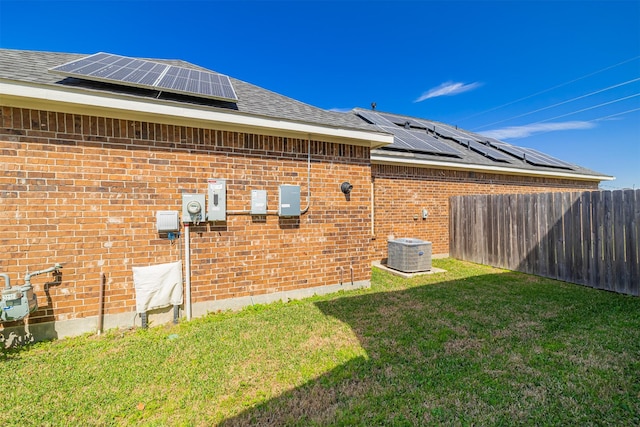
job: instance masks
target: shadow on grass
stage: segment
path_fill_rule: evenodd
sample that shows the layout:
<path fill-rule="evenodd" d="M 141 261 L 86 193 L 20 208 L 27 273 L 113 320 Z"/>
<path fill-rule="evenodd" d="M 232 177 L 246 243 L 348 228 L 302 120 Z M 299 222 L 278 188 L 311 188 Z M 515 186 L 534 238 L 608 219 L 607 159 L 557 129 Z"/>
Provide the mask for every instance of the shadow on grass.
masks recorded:
<path fill-rule="evenodd" d="M 504 273 L 481 276 L 390 292 L 379 292 L 318 302 L 317 306 L 324 314 L 349 324 L 366 352 L 366 357 L 357 357 L 306 383 L 224 421 L 223 425 L 504 425 L 520 424 L 555 425 L 597 422 L 624 424 L 640 422 L 638 359 L 640 348 L 637 331 L 625 340 L 612 338 L 623 331 L 608 327 L 640 308 L 638 302 L 618 296 L 515 273 Z M 636 316 L 623 328 L 640 326 L 640 319 Z"/>

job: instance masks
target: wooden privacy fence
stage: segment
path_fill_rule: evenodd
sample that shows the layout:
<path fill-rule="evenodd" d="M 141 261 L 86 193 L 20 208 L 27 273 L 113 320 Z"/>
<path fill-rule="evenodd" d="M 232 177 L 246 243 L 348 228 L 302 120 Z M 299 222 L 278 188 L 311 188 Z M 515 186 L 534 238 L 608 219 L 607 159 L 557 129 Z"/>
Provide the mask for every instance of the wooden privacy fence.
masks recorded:
<path fill-rule="evenodd" d="M 456 258 L 537 275 L 611 291 L 638 296 L 640 284 L 640 190 L 618 190 L 614 191 L 497 195 L 455 196 L 450 198 L 450 255 Z"/>

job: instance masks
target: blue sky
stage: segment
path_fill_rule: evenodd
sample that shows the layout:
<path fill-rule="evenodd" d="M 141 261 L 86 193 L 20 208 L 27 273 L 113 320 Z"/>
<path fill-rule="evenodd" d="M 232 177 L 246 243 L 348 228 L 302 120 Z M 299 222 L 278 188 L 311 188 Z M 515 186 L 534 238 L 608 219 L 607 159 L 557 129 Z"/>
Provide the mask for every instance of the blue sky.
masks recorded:
<path fill-rule="evenodd" d="M 356 1 L 124 1 L 57 1 L 0 0 L 0 47 L 90 54 L 101 51 L 137 57 L 182 59 L 325 109 L 347 110 L 376 103 L 379 110 L 437 120 L 538 150 L 608 175 L 617 176 L 615 181 L 603 183 L 603 188 L 640 188 L 640 1 Z"/>

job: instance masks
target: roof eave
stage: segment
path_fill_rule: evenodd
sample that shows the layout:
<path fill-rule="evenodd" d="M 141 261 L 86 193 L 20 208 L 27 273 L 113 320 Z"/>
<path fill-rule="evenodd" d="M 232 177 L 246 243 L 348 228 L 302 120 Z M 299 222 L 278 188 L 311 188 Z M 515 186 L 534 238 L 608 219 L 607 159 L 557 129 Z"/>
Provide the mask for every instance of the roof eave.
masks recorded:
<path fill-rule="evenodd" d="M 158 123 L 180 125 L 250 133 L 259 133 L 272 136 L 318 139 L 331 142 L 377 148 L 393 143 L 393 136 L 385 133 L 340 127 L 333 127 L 315 123 L 299 122 L 263 116 L 252 115 L 236 111 L 230 112 L 210 107 L 182 104 L 177 102 L 155 99 L 151 101 L 139 97 L 122 94 L 97 92 L 80 89 L 22 82 L 4 79 L 0 79 L 0 103 L 5 106 L 22 108 L 41 109 L 76 114 L 93 115 L 132 120 L 149 121 Z"/>
<path fill-rule="evenodd" d="M 543 177 L 561 179 L 567 179 L 598 182 L 615 180 L 615 177 L 604 175 L 593 175 L 564 171 L 533 170 L 502 166 L 495 166 L 475 164 L 463 164 L 445 161 L 432 160 L 409 158 L 400 158 L 396 156 L 390 156 L 377 153 L 371 153 L 371 160 L 372 164 L 402 165 L 406 166 L 426 168 L 433 168 L 453 170 L 479 172 L 511 175 Z"/>

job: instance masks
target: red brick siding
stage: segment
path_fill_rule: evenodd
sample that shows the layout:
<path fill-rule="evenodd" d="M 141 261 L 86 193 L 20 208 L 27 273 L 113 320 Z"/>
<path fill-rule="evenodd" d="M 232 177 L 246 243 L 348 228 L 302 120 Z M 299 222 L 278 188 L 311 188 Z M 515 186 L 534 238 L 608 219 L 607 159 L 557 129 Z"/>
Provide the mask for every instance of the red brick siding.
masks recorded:
<path fill-rule="evenodd" d="M 251 188 L 268 190 L 268 210 L 276 210 L 279 184 L 301 185 L 301 206 L 307 202 L 307 140 L 267 136 L 5 107 L 2 111 L 0 135 L 0 216 L 1 272 L 9 273 L 13 285 L 23 283 L 23 273 L 63 262 L 63 284 L 50 286 L 47 296 L 43 284 L 51 278 L 42 276 L 33 279 L 40 309 L 31 316 L 31 323 L 96 316 L 101 273 L 106 273 L 105 315 L 135 310 L 135 297 L 131 267 L 176 261 L 183 255 L 182 238 L 173 243 L 159 236 L 154 227 L 157 210 L 181 210 L 181 192 L 207 193 L 207 178 L 227 179 L 227 210 L 249 210 Z M 226 224 L 191 226 L 193 302 L 276 292 L 349 281 L 365 280 L 370 278 L 370 165 L 368 148 L 311 141 L 311 206 L 308 213 L 295 220 L 270 216 L 259 218 L 243 215 L 228 216 Z M 350 200 L 346 200 L 338 185 L 347 179 L 355 186 Z"/>
<path fill-rule="evenodd" d="M 449 197 L 456 195 L 526 193 L 597 189 L 597 183 L 574 180 L 531 177 L 448 170 L 373 164 L 372 175 L 375 190 L 374 194 L 375 238 L 373 250 L 374 259 L 379 260 L 387 257 L 387 241 L 390 234 L 396 238 L 405 237 L 414 237 L 432 242 L 432 250 L 434 254 L 449 253 Z M 428 219 L 422 220 L 422 208 L 428 209 Z"/>

